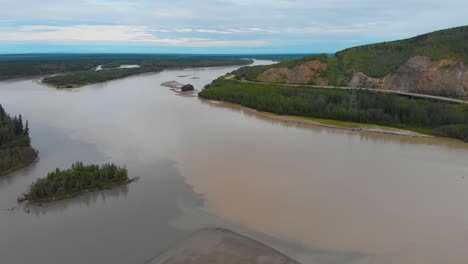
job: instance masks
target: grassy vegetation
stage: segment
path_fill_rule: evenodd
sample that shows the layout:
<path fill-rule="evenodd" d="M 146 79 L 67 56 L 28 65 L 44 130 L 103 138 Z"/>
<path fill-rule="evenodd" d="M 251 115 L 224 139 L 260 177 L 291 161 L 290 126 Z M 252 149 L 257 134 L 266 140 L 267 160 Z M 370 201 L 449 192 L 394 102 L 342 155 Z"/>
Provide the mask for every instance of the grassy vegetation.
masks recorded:
<path fill-rule="evenodd" d="M 404 97 L 396 95 L 363 90 L 358 90 L 358 109 L 353 111 L 350 107 L 350 90 L 305 87 L 296 87 L 281 85 L 267 85 L 241 82 L 234 80 L 227 80 L 220 78 L 205 87 L 199 94 L 199 97 L 235 103 L 262 111 L 283 115 L 289 115 L 341 121 L 379 125 L 414 130 L 435 135 L 457 138 L 468 142 L 468 104 L 458 104 L 460 105 Z"/>
<path fill-rule="evenodd" d="M 37 203 L 63 199 L 75 196 L 87 191 L 104 189 L 116 185 L 130 182 L 126 168 L 122 168 L 112 164 L 106 164 L 101 166 L 97 165 L 84 165 L 80 162 L 76 162 L 70 169 L 64 170 L 57 169 L 49 173 L 46 178 L 40 179 L 33 183 L 28 191 L 24 195 L 17 200 L 22 201 L 28 200 L 26 201 Z"/>
<path fill-rule="evenodd" d="M 311 55 L 297 59 L 293 60 L 280 61 L 282 62 L 273 65 L 270 67 L 286 67 L 290 69 L 291 69 L 303 63 L 313 60 L 317 60 L 321 62 L 327 63 L 328 61 L 328 55 L 326 54 L 313 54 L 315 55 Z"/>
<path fill-rule="evenodd" d="M 237 80 L 243 80 L 243 79 L 252 81 L 256 81 L 259 74 L 260 74 L 270 68 L 272 66 L 266 65 L 261 65 L 257 66 L 248 66 L 242 67 L 232 72 Z"/>
<path fill-rule="evenodd" d="M 362 128 L 371 129 L 382 129 L 391 130 L 393 129 L 398 130 L 395 128 L 386 126 L 371 124 L 360 123 L 348 121 L 344 121 L 329 119 L 317 118 L 305 116 L 300 116 L 300 119 L 301 118 L 313 121 L 321 124 L 330 126 L 343 128 L 358 129 Z"/>
<path fill-rule="evenodd" d="M 30 142 L 28 122 L 26 120 L 26 124 L 23 123 L 21 114 L 17 117 L 12 117 L 7 114 L 0 104 L 0 176 L 25 166 L 35 160 L 37 156 L 37 152 L 31 147 Z"/>
<path fill-rule="evenodd" d="M 434 130 L 433 133 L 435 135 L 446 137 L 456 138 L 464 140 L 466 142 L 468 142 L 468 124 L 459 124 L 455 125 L 448 125 L 440 127 Z"/>

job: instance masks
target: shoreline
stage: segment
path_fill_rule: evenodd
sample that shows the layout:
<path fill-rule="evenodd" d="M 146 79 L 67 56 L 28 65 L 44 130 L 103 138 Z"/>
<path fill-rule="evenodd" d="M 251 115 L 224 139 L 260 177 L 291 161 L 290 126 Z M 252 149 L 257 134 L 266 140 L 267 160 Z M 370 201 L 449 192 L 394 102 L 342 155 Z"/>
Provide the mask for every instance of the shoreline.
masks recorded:
<path fill-rule="evenodd" d="M 72 89 L 81 88 L 87 86 L 101 83 L 105 83 L 110 81 L 122 79 L 129 77 L 136 76 L 142 74 L 150 74 L 159 73 L 163 71 L 165 69 L 160 69 L 158 70 L 153 70 L 142 72 L 132 74 L 125 76 L 114 78 L 108 79 L 103 81 L 84 83 L 86 84 L 76 84 L 72 83 L 63 85 L 56 85 L 58 84 L 44 82 L 45 79 L 48 78 L 47 76 L 40 79 L 39 83 L 46 86 L 58 89 Z M 68 74 L 61 74 L 57 75 L 50 76 L 48 77 L 61 76 L 65 76 Z M 70 73 L 73 74 L 78 73 L 80 72 L 76 72 L 74 73 Z"/>
<path fill-rule="evenodd" d="M 201 264 L 210 263 L 214 264 L 231 263 L 252 263 L 300 264 L 299 262 L 290 257 L 269 245 L 249 237 L 221 227 L 206 227 L 194 232 L 182 241 L 178 242 L 151 259 L 145 262 L 145 264 L 178 264 L 182 263 Z"/>
<path fill-rule="evenodd" d="M 211 104 L 216 105 L 225 104 L 239 107 L 243 110 L 264 117 L 289 124 L 308 126 L 316 126 L 335 129 L 338 129 L 356 132 L 368 132 L 404 136 L 409 137 L 432 138 L 439 138 L 456 140 L 456 139 L 440 137 L 419 133 L 414 131 L 391 127 L 387 127 L 378 125 L 371 124 L 350 122 L 330 119 L 323 119 L 308 117 L 284 115 L 278 115 L 273 113 L 260 111 L 253 108 L 246 107 L 241 105 L 228 102 L 198 97 L 199 99 Z M 319 121 L 321 120 L 326 121 L 334 121 L 355 126 L 357 127 L 350 127 L 327 124 Z"/>
<path fill-rule="evenodd" d="M 39 157 L 36 153 L 36 156 L 32 159 L 28 161 L 21 163 L 13 167 L 8 170 L 0 172 L 0 177 L 6 176 L 7 175 L 13 172 L 17 171 L 26 167 L 32 164 L 33 163 L 38 161 Z"/>
<path fill-rule="evenodd" d="M 17 199 L 19 203 L 26 202 L 25 206 L 32 205 L 40 206 L 43 204 L 49 203 L 51 202 L 63 200 L 77 197 L 86 193 L 94 192 L 104 190 L 109 190 L 116 187 L 126 185 L 138 180 L 137 176 L 136 178 L 129 179 L 124 181 L 112 183 L 102 187 L 103 188 L 98 188 L 88 189 L 80 191 L 70 194 L 62 195 L 64 196 L 55 197 L 49 198 L 51 199 L 35 200 L 25 199 L 24 197 L 20 197 Z"/>

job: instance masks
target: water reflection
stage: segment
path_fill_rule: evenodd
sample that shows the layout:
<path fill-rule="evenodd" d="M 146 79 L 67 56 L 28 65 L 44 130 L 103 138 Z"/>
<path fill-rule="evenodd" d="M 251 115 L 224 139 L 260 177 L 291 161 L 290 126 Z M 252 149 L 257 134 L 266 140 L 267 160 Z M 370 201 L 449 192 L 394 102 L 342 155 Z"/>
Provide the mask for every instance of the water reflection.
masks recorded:
<path fill-rule="evenodd" d="M 40 205 L 28 205 L 27 208 L 29 212 L 37 216 L 45 214 L 49 212 L 63 211 L 69 207 L 78 204 L 84 204 L 87 208 L 92 204 L 99 202 L 106 202 L 106 199 L 112 199 L 127 195 L 129 187 L 126 185 L 115 187 L 109 190 L 93 191 L 95 192 L 86 193 L 71 199 L 57 201 Z"/>
<path fill-rule="evenodd" d="M 293 257 L 298 261 L 302 263 L 310 263 L 325 264 L 329 263 L 342 264 L 375 263 L 371 261 L 375 256 L 359 252 L 341 251 L 321 248 L 317 246 L 316 247 L 304 244 L 294 240 L 290 240 L 270 235 L 237 223 L 227 221 L 224 219 L 213 215 L 206 210 L 201 210 L 198 208 L 182 207 L 183 214 L 179 217 L 171 221 L 171 224 L 182 230 L 192 231 L 208 227 L 223 227 L 262 242 L 272 247 L 281 252 Z M 383 262 L 374 262 L 378 264 Z"/>
<path fill-rule="evenodd" d="M 168 161 L 156 161 L 151 164 L 141 164 L 129 167 L 129 173 L 141 175 L 141 179 L 135 183 L 110 190 L 88 193 L 74 199 L 64 200 L 38 206 L 31 206 L 30 215 L 20 210 L 6 214 L 0 214 L 0 222 L 7 224 L 0 226 L 0 233 L 4 234 L 0 240 L 0 252 L 1 258 L 11 264 L 34 262 L 39 258 L 41 263 L 142 263 L 153 256 L 187 235 L 190 231 L 179 230 L 170 225 L 171 220 L 181 217 L 180 205 L 195 207 L 203 206 L 202 196 L 194 192 L 191 187 L 180 174 L 174 162 Z M 59 252 L 58 254 L 43 254 L 50 251 Z M 129 254 L 119 254 L 122 252 L 129 252 Z"/>
<path fill-rule="evenodd" d="M 302 128 L 321 133 L 340 135 L 359 135 L 360 139 L 364 141 L 388 143 L 395 142 L 411 145 L 418 144 L 439 146 L 444 146 L 450 149 L 455 149 L 468 150 L 468 144 L 462 142 L 462 141 L 453 139 L 432 137 L 415 137 L 365 131 L 356 131 L 345 129 L 332 128 L 318 125 L 302 123 L 294 120 L 294 118 L 288 119 L 277 119 L 274 115 L 267 113 L 259 112 L 253 109 L 246 108 L 235 104 L 205 100 L 200 98 L 199 100 L 205 105 L 214 108 L 220 109 L 225 109 L 240 113 L 245 117 L 252 118 L 275 125 L 286 127 Z"/>

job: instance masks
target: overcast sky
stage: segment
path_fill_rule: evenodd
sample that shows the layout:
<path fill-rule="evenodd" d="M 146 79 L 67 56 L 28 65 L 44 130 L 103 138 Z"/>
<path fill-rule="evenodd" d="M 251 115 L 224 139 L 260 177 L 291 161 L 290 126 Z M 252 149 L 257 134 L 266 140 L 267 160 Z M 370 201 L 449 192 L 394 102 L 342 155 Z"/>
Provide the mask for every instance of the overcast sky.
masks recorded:
<path fill-rule="evenodd" d="M 139 52 L 162 53 L 303 53 L 334 52 L 344 48 L 364 44 L 404 38 L 436 30 L 457 26 L 468 25 L 468 0 L 449 0 L 443 1 L 421 0 L 397 0 L 393 1 L 369 0 L 164 0 L 0 0 L 0 53 L 63 52 Z"/>

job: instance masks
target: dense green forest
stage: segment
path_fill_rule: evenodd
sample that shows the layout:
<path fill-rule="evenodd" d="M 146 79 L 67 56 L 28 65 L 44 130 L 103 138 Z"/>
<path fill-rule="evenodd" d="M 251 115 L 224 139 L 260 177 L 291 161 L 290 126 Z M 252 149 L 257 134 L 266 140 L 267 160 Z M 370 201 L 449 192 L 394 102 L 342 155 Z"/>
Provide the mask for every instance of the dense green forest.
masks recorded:
<path fill-rule="evenodd" d="M 130 182 L 126 168 L 122 168 L 112 164 L 105 164 L 101 166 L 97 165 L 85 165 L 81 162 L 77 162 L 70 167 L 70 169 L 62 170 L 57 168 L 56 170 L 49 173 L 46 178 L 36 180 L 24 196 L 17 199 L 20 201 L 26 201 L 38 203 L 44 202 L 72 197 L 84 192 L 89 191 L 103 189 L 116 185 Z"/>
<path fill-rule="evenodd" d="M 89 84 L 97 83 L 126 77 L 137 74 L 152 72 L 158 72 L 162 70 L 162 68 L 156 67 L 140 67 L 136 68 L 130 68 L 104 69 L 97 71 L 93 70 L 89 71 L 84 71 L 68 74 L 62 75 L 58 75 L 44 78 L 42 82 L 46 84 L 51 85 L 58 88 L 74 88 L 82 86 Z"/>
<path fill-rule="evenodd" d="M 454 59 L 462 61 L 468 66 L 468 26 L 464 26 L 432 32 L 407 39 L 355 47 L 346 49 L 338 52 L 334 55 L 324 54 L 319 54 L 282 62 L 274 65 L 267 66 L 245 67 L 240 69 L 235 73 L 238 79 L 256 80 L 257 76 L 266 70 L 273 67 L 285 67 L 292 68 L 305 62 L 312 60 L 317 60 L 328 63 L 327 71 L 323 72 L 321 77 L 326 77 L 331 85 L 345 85 L 344 81 L 349 79 L 352 73 L 357 71 L 362 72 L 372 77 L 382 77 L 388 74 L 395 72 L 399 66 L 411 58 L 418 55 L 423 56 L 427 56 L 434 60 L 447 59 Z"/>
<path fill-rule="evenodd" d="M 340 66 L 347 72 L 352 70 L 357 71 L 361 71 L 370 76 L 375 77 L 382 77 L 393 72 L 404 62 L 417 55 L 423 56 L 427 56 L 434 60 L 447 59 L 454 59 L 462 61 L 468 66 L 468 26 L 463 26 L 454 28 L 437 31 L 402 40 L 373 44 L 350 48 L 336 53 Z"/>
<path fill-rule="evenodd" d="M 452 104 L 405 97 L 397 95 L 387 94 L 364 90 L 357 90 L 358 103 L 356 108 L 350 108 L 351 90 L 286 86 L 282 85 L 271 85 L 247 83 L 234 80 L 227 80 L 220 78 L 208 85 L 199 93 L 199 97 L 234 103 L 259 110 L 282 115 L 291 115 L 365 123 L 383 125 L 413 130 L 440 136 L 456 138 L 468 142 L 468 104 Z"/>
<path fill-rule="evenodd" d="M 24 166 L 34 161 L 37 156 L 37 152 L 31 147 L 30 142 L 28 122 L 23 123 L 22 117 L 21 115 L 12 117 L 7 114 L 0 103 L 0 175 L 2 175 Z"/>
<path fill-rule="evenodd" d="M 25 54 L 23 55 L 0 55 L 0 79 L 4 79 L 27 76 L 74 72 L 92 70 L 101 65 L 105 68 L 117 67 L 124 64 L 134 64 L 143 67 L 170 68 L 183 67 L 203 67 L 233 65 L 245 65 L 251 63 L 251 60 L 242 59 L 246 56 L 238 55 L 203 55 L 149 54 Z M 292 58 L 295 56 L 289 56 L 283 55 L 283 58 Z"/>

